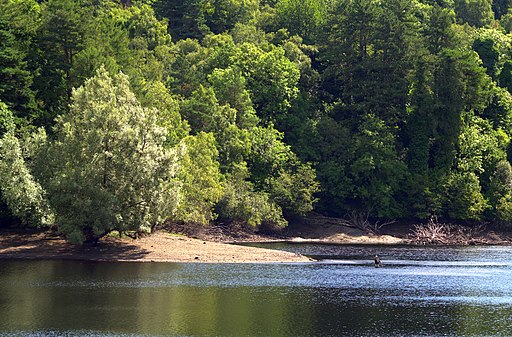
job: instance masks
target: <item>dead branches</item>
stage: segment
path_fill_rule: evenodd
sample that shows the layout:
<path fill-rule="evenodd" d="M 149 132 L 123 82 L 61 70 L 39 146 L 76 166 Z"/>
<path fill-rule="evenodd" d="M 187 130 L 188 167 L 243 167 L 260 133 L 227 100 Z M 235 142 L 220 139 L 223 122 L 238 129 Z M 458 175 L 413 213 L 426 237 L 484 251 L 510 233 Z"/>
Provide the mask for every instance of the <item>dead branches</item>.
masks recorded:
<path fill-rule="evenodd" d="M 437 218 L 432 217 L 427 224 L 414 225 L 413 233 L 410 237 L 411 242 L 417 244 L 433 244 L 458 245 L 481 244 L 491 243 L 483 236 L 484 227 L 481 225 L 471 227 L 442 223 L 437 222 Z"/>
<path fill-rule="evenodd" d="M 387 220 L 382 222 L 378 220 L 373 222 L 369 221 L 369 212 L 362 212 L 352 211 L 347 218 L 349 218 L 346 222 L 347 226 L 356 228 L 361 230 L 367 232 L 375 234 L 379 234 L 381 229 L 385 226 L 390 225 L 397 222 L 394 220 Z"/>

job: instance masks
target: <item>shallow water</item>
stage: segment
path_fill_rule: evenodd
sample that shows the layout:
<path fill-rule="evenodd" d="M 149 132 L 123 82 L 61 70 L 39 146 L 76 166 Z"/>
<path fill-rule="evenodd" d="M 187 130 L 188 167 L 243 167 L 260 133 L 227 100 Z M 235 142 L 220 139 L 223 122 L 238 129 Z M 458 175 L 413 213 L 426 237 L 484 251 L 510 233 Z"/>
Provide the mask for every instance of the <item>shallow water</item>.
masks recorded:
<path fill-rule="evenodd" d="M 143 335 L 202 336 L 206 335 L 227 336 L 512 336 L 512 247 L 404 247 L 317 245 L 271 245 L 275 247 L 321 258 L 320 262 L 300 264 L 183 264 L 161 263 L 101 263 L 62 261 L 0 261 L 0 335 L 57 336 L 121 336 Z M 384 266 L 377 269 L 372 266 L 372 256 L 377 253 L 381 256 Z"/>

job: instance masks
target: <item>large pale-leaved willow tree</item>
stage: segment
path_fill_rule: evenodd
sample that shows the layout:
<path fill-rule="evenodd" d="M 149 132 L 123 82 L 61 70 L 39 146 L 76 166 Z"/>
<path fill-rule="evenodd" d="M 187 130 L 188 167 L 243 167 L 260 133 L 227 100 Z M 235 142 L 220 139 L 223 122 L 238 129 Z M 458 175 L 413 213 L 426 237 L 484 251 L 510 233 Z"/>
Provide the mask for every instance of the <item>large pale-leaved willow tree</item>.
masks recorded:
<path fill-rule="evenodd" d="M 149 232 L 151 228 L 172 216 L 176 209 L 179 198 L 179 186 L 175 178 L 180 151 L 165 146 L 167 130 L 159 125 L 157 109 L 143 108 L 130 88 L 127 76 L 121 73 L 112 77 L 101 67 L 95 76 L 86 81 L 84 85 L 73 91 L 70 113 L 59 118 L 56 127 L 57 138 L 46 153 L 46 171 L 42 175 L 56 215 L 56 222 L 69 241 L 77 243 L 94 242 L 113 230 L 124 231 Z"/>

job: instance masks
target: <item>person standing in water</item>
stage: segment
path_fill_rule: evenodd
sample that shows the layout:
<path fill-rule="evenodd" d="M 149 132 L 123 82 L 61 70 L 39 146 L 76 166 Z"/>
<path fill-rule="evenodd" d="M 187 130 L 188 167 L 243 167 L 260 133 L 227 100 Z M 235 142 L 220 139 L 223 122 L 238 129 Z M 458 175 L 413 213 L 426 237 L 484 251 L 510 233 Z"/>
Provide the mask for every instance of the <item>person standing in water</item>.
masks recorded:
<path fill-rule="evenodd" d="M 374 260 L 375 267 L 378 268 L 382 267 L 382 263 L 380 257 L 377 255 L 375 255 Z"/>

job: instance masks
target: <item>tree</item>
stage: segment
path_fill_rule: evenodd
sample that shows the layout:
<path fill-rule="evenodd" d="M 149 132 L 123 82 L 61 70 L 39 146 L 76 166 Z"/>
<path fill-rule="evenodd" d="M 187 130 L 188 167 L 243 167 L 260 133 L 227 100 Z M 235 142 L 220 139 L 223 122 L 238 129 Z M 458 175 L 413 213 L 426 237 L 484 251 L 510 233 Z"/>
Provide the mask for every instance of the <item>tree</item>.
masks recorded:
<path fill-rule="evenodd" d="M 483 112 L 482 117 L 491 122 L 493 126 L 494 130 L 501 130 L 511 137 L 512 125 L 512 96 L 508 90 L 504 88 L 499 87 L 493 84 L 492 89 L 492 95 L 490 101 L 488 105 Z"/>
<path fill-rule="evenodd" d="M 76 56 L 84 47 L 84 42 L 86 27 L 90 21 L 90 17 L 80 6 L 79 2 L 67 0 L 50 0 L 41 5 L 41 23 L 38 29 L 34 45 L 32 67 L 38 73 L 34 81 L 34 88 L 37 93 L 37 99 L 45 105 L 41 107 L 44 112 L 44 116 L 39 116 L 38 124 L 47 127 L 51 126 L 56 116 L 67 111 L 73 86 L 77 84 L 72 75 L 72 67 Z"/>
<path fill-rule="evenodd" d="M 22 224 L 27 226 L 38 227 L 52 224 L 53 219 L 53 215 L 48 203 L 46 192 L 34 177 L 27 163 L 29 153 L 24 153 L 23 144 L 15 135 L 15 127 L 13 115 L 9 111 L 6 105 L 0 101 L 0 131 L 0 200 L 5 203 L 11 214 L 20 220 Z M 39 137 L 34 137 L 33 141 L 44 142 L 44 134 Z"/>
<path fill-rule="evenodd" d="M 254 227 L 264 226 L 271 227 L 285 227 L 287 223 L 283 216 L 281 208 L 271 201 L 268 194 L 263 191 L 256 191 L 253 185 L 249 180 L 250 173 L 245 163 L 236 163 L 232 168 L 231 172 L 226 175 L 226 181 L 224 185 L 224 192 L 216 208 L 218 214 L 220 219 L 236 223 L 244 223 Z"/>
<path fill-rule="evenodd" d="M 198 38 L 202 36 L 202 31 L 204 28 L 200 19 L 200 0 L 157 0 L 153 5 L 158 16 L 162 18 L 167 18 L 169 21 L 169 32 L 174 40 L 176 41 L 188 38 Z"/>
<path fill-rule="evenodd" d="M 185 149 L 185 153 L 180 161 L 180 168 L 178 176 L 179 180 L 182 185 L 182 199 L 178 207 L 177 213 L 174 219 L 188 223 L 196 223 L 204 225 L 208 225 L 211 221 L 215 220 L 216 216 L 213 212 L 214 205 L 218 202 L 222 194 L 221 174 L 219 168 L 219 164 L 217 159 L 218 155 L 214 136 L 210 133 L 201 132 L 196 135 L 187 137 L 183 141 Z"/>
<path fill-rule="evenodd" d="M 490 202 L 493 207 L 493 216 L 500 222 L 512 223 L 512 168 L 510 164 L 506 159 L 498 163 L 491 177 L 490 196 Z"/>
<path fill-rule="evenodd" d="M 478 56 L 473 52 L 446 49 L 442 53 L 434 77 L 434 87 L 435 103 L 433 111 L 434 137 L 432 147 L 433 166 L 435 170 L 447 171 L 451 169 L 455 159 L 457 144 L 463 123 L 469 112 L 474 111 L 483 112 L 490 96 L 490 86 L 489 79 L 485 74 L 485 69 L 481 67 Z"/>
<path fill-rule="evenodd" d="M 348 106 L 343 111 L 348 119 L 357 126 L 367 113 L 371 113 L 381 118 L 389 125 L 397 125 L 404 119 L 408 90 L 408 79 L 412 63 L 419 48 L 416 47 L 419 31 L 412 1 L 396 0 L 382 2 L 366 0 L 362 1 L 342 1 L 331 15 L 331 28 L 326 37 L 327 43 L 322 51 L 321 58 L 325 59 L 324 90 L 332 97 L 332 101 L 339 100 Z"/>
<path fill-rule="evenodd" d="M 507 14 L 511 4 L 509 0 L 493 0 L 492 3 L 492 8 L 494 13 L 494 17 L 498 20 L 502 18 L 502 16 Z"/>
<path fill-rule="evenodd" d="M 423 218 L 427 218 L 431 216 L 434 210 L 431 204 L 429 193 L 431 186 L 431 181 L 432 144 L 434 137 L 434 128 L 433 109 L 435 100 L 433 90 L 433 77 L 434 63 L 432 59 L 425 57 L 417 62 L 414 76 L 411 87 L 410 102 L 410 113 L 408 117 L 405 130 L 406 134 L 407 160 L 410 176 L 407 182 L 407 187 L 403 190 L 411 202 L 407 202 L 408 208 L 408 213 L 416 217 Z"/>
<path fill-rule="evenodd" d="M 236 109 L 236 125 L 241 128 L 244 129 L 250 128 L 257 125 L 259 120 L 254 109 L 250 94 L 246 88 L 246 79 L 241 75 L 241 70 L 236 67 L 231 67 L 224 69 L 215 69 L 208 77 L 216 96 L 219 100 L 219 104 L 229 104 L 230 107 Z"/>
<path fill-rule="evenodd" d="M 497 69 L 499 58 L 500 53 L 495 45 L 494 40 L 490 38 L 480 39 L 482 38 L 477 38 L 473 44 L 473 49 L 477 52 L 479 56 L 482 61 L 488 75 L 494 78 L 496 77 Z"/>
<path fill-rule="evenodd" d="M 348 167 L 348 173 L 354 185 L 353 194 L 348 200 L 350 209 L 364 212 L 377 217 L 395 217 L 403 213 L 401 202 L 397 196 L 406 177 L 407 172 L 405 163 L 401 159 L 397 150 L 397 143 L 392 131 L 386 126 L 384 122 L 375 116 L 369 114 L 360 126 L 358 131 L 354 136 L 355 157 Z"/>
<path fill-rule="evenodd" d="M 502 68 L 501 72 L 499 76 L 499 83 L 501 87 L 505 88 L 510 92 L 508 93 L 512 93 L 512 61 L 510 60 L 506 60 Z"/>
<path fill-rule="evenodd" d="M 19 140 L 14 136 L 12 132 L 7 132 L 0 140 L 0 185 L 1 197 L 8 207 L 13 215 L 19 219 L 23 225 L 36 227 L 52 225 L 53 215 L 46 199 L 46 192 L 35 179 L 27 166 L 22 153 L 22 149 Z"/>
<path fill-rule="evenodd" d="M 455 10 L 457 14 L 457 17 L 461 23 L 467 23 L 472 26 L 477 27 L 482 27 L 486 26 L 490 24 L 494 18 L 494 14 L 492 10 L 492 0 L 455 0 Z"/>
<path fill-rule="evenodd" d="M 154 109 L 143 108 L 129 88 L 128 78 L 121 73 L 113 78 L 102 68 L 81 87 L 73 92 L 70 113 L 59 118 L 57 125 L 57 139 L 50 147 L 45 158 L 47 165 L 40 165 L 40 171 L 50 196 L 50 202 L 55 210 L 57 224 L 70 241 L 76 243 L 93 242 L 113 230 L 146 232 L 172 215 L 175 211 L 177 196 L 174 180 L 177 167 L 177 153 L 164 147 L 167 131 L 158 125 L 158 112 Z"/>
<path fill-rule="evenodd" d="M 240 24 L 246 23 L 253 19 L 258 10 L 259 0 L 200 0 L 201 16 L 202 16 L 205 24 L 212 33 L 219 34 L 232 29 L 237 23 Z"/>
<path fill-rule="evenodd" d="M 275 6 L 280 25 L 288 30 L 291 34 L 303 37 L 307 43 L 313 43 L 316 37 L 317 31 L 325 21 L 327 16 L 327 12 L 329 8 L 329 1 L 301 0 L 279 0 Z"/>
<path fill-rule="evenodd" d="M 456 18 L 455 12 L 450 8 L 445 8 L 435 4 L 429 8 L 426 21 L 425 19 L 423 36 L 426 41 L 426 46 L 431 53 L 437 54 L 442 50 L 446 48 L 453 48 L 455 43 L 456 33 L 452 27 L 455 22 Z"/>
<path fill-rule="evenodd" d="M 141 102 L 143 106 L 157 109 L 160 114 L 159 118 L 159 122 L 167 131 L 168 133 L 166 145 L 171 147 L 179 144 L 181 140 L 189 135 L 190 128 L 187 122 L 185 121 L 180 113 L 180 108 L 178 99 L 172 95 L 162 82 L 158 81 L 146 83 L 144 90 L 144 94 L 141 98 Z"/>
<path fill-rule="evenodd" d="M 292 100 L 296 98 L 298 94 L 298 90 L 297 85 L 300 78 L 300 72 L 298 67 L 285 57 L 285 52 L 282 48 L 278 47 L 267 53 L 263 53 L 255 60 L 249 60 L 240 66 L 245 73 L 249 73 L 248 80 L 248 86 L 252 94 L 252 100 L 255 104 L 256 110 L 262 121 L 269 123 L 274 122 L 278 114 L 286 114 L 291 105 Z M 254 67 L 250 67 L 252 62 L 255 62 Z"/>
<path fill-rule="evenodd" d="M 3 12 L 0 17 L 0 100 L 7 104 L 14 111 L 17 116 L 30 120 L 35 113 L 36 108 L 35 99 L 35 95 L 31 88 L 33 76 L 28 69 L 26 58 L 26 51 L 20 48 L 22 44 L 14 34 L 12 29 L 6 19 L 2 17 Z"/>
<path fill-rule="evenodd" d="M 285 216 L 304 216 L 313 210 L 313 206 L 316 201 L 314 196 L 319 190 L 319 185 L 316 179 L 316 172 L 310 165 L 301 163 L 296 160 L 288 170 L 282 169 L 277 176 L 269 178 L 269 190 L 271 200 L 281 207 Z"/>
<path fill-rule="evenodd" d="M 443 201 L 443 213 L 451 219 L 466 220 L 481 220 L 484 211 L 489 207 L 488 202 L 483 196 L 477 174 L 464 172 L 462 173 L 454 172 L 443 178 L 441 187 L 442 191 L 440 195 Z"/>
<path fill-rule="evenodd" d="M 218 133 L 228 125 L 234 123 L 236 119 L 236 111 L 231 109 L 229 105 L 219 105 L 219 104 L 214 91 L 211 87 L 206 88 L 201 84 L 198 89 L 192 93 L 190 98 L 182 102 L 181 107 L 182 114 L 191 126 L 191 130 L 193 134 L 199 133 L 201 131 Z"/>

